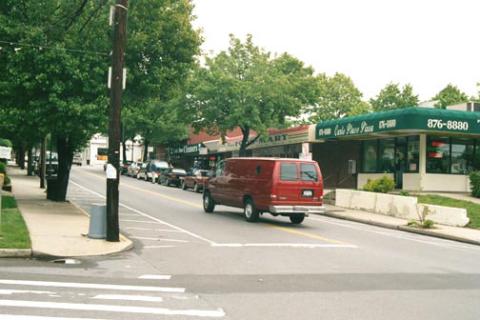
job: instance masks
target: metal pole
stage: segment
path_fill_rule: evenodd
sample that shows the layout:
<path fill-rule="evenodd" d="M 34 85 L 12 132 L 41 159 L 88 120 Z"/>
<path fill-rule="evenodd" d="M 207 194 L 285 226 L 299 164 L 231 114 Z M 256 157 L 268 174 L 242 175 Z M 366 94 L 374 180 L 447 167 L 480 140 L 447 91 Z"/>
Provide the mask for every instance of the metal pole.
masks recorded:
<path fill-rule="evenodd" d="M 124 64 L 126 40 L 126 29 L 128 0 L 117 0 L 115 7 L 112 64 L 111 93 L 109 119 L 109 142 L 108 163 L 116 169 L 116 177 L 107 178 L 107 231 L 106 240 L 112 242 L 119 242 L 119 225 L 118 216 L 119 194 L 119 177 L 120 127 L 123 81 L 123 68 Z"/>

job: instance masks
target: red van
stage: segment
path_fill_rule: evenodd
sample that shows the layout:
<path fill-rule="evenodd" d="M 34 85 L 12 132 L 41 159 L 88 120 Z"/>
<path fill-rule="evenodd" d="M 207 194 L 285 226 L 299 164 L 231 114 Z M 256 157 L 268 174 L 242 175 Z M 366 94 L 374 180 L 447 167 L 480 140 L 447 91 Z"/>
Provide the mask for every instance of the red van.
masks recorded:
<path fill-rule="evenodd" d="M 317 162 L 306 160 L 279 158 L 230 158 L 218 163 L 214 171 L 205 185 L 203 196 L 203 205 L 205 212 L 212 213 L 216 204 L 244 208 L 244 215 L 247 221 L 254 222 L 258 220 L 260 214 L 268 212 L 275 216 L 280 215 L 289 217 L 292 223 L 300 224 L 309 213 L 324 213 L 323 200 L 323 184 L 321 172 Z"/>

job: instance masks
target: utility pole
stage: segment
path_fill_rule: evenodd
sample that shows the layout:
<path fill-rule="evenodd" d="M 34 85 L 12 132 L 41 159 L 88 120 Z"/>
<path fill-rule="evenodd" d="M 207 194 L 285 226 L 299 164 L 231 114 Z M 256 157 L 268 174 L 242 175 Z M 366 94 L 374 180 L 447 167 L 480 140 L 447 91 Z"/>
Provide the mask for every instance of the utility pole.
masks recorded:
<path fill-rule="evenodd" d="M 121 108 L 123 85 L 123 70 L 125 57 L 126 37 L 126 28 L 128 5 L 128 0 L 117 0 L 114 12 L 113 50 L 112 55 L 111 93 L 109 117 L 109 144 L 107 174 L 107 225 L 106 240 L 112 242 L 119 242 L 119 219 L 118 215 L 119 197 L 119 178 L 120 138 L 120 128 Z M 108 175 L 112 170 L 112 165 L 115 169 L 113 174 Z"/>

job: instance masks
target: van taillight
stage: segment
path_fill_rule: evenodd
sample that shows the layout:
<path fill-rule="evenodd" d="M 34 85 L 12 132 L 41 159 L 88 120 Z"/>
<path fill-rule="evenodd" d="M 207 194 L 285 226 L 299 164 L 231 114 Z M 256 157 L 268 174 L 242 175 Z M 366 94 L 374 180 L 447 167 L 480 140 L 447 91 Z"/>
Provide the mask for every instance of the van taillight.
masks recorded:
<path fill-rule="evenodd" d="M 271 194 L 270 197 L 272 199 L 277 199 L 277 195 L 273 194 Z"/>

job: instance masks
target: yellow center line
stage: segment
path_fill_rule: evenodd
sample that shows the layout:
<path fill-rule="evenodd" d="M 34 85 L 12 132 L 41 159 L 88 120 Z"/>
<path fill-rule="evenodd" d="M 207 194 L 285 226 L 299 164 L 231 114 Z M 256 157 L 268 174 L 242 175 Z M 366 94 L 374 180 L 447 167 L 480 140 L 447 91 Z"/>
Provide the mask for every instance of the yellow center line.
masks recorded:
<path fill-rule="evenodd" d="M 165 195 L 159 192 L 153 191 L 146 189 L 141 188 L 132 186 L 125 184 L 121 184 L 122 187 L 124 187 L 139 191 L 144 192 L 158 196 L 162 198 L 187 205 L 196 208 L 203 208 L 203 206 L 193 202 L 187 201 L 174 197 Z M 95 177 L 103 180 L 104 178 L 96 174 L 95 174 L 87 172 L 86 173 Z"/>
<path fill-rule="evenodd" d="M 289 233 L 302 236 L 313 239 L 320 240 L 330 243 L 334 244 L 349 245 L 349 244 L 339 241 L 327 238 L 314 234 L 306 232 L 296 230 L 284 227 L 270 225 L 271 228 Z"/>

